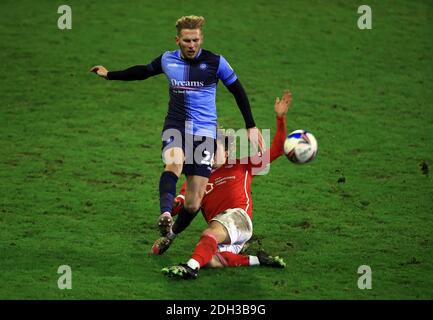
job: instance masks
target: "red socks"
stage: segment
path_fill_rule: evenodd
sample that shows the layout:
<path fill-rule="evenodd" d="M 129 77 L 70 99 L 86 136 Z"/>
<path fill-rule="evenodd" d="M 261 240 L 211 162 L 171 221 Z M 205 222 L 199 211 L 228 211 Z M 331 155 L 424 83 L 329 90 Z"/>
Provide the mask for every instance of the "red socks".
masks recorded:
<path fill-rule="evenodd" d="M 201 236 L 200 240 L 196 246 L 194 251 L 192 255 L 192 259 L 196 260 L 200 265 L 200 268 L 204 266 L 210 261 L 217 251 L 217 247 L 218 243 L 216 239 L 213 235 L 207 234 Z"/>
<path fill-rule="evenodd" d="M 249 266 L 249 256 L 247 256 L 230 252 L 218 252 L 216 254 L 219 259 L 224 266 Z"/>
<path fill-rule="evenodd" d="M 214 235 L 206 234 L 201 236 L 200 240 L 196 246 L 194 251 L 192 255 L 192 259 L 196 260 L 195 264 L 198 262 L 201 268 L 211 261 L 212 257 L 216 255 L 224 266 L 250 266 L 250 261 L 249 256 L 245 255 L 237 254 L 230 252 L 225 251 L 223 252 L 217 252 L 218 243 Z"/>

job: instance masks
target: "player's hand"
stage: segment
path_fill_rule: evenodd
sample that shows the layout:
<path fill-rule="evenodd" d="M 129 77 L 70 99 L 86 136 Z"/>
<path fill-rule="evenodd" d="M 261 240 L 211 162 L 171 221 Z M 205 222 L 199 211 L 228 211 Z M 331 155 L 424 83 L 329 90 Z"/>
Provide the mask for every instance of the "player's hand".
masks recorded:
<path fill-rule="evenodd" d="M 101 77 L 107 79 L 108 70 L 104 67 L 100 65 L 99 65 L 92 67 L 90 70 L 90 72 L 94 72 L 95 73 Z"/>
<path fill-rule="evenodd" d="M 265 152 L 266 148 L 266 146 L 261 132 L 257 127 L 254 127 L 247 129 L 248 138 L 249 140 L 252 144 L 255 149 L 258 147 L 259 152 L 263 154 Z"/>
<path fill-rule="evenodd" d="M 274 106 L 275 114 L 276 112 L 277 117 L 281 117 L 285 115 L 286 114 L 291 103 L 291 93 L 289 90 L 285 90 L 284 92 L 281 101 L 279 97 L 276 98 Z"/>

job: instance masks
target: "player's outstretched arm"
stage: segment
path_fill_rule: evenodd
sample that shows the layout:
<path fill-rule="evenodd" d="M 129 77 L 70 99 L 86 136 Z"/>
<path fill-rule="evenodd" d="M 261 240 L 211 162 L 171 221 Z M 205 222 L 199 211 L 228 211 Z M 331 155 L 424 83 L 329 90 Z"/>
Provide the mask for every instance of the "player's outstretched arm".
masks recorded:
<path fill-rule="evenodd" d="M 272 143 L 269 149 L 268 149 L 262 154 L 251 157 L 249 162 L 253 167 L 260 168 L 265 168 L 267 164 L 272 162 L 283 154 L 283 149 L 284 143 L 286 136 L 286 114 L 290 105 L 291 101 L 291 94 L 289 90 L 285 90 L 281 99 L 278 96 L 275 100 L 274 107 L 276 118 L 276 131 L 273 137 Z"/>
<path fill-rule="evenodd" d="M 291 94 L 289 90 L 285 90 L 281 99 L 278 97 L 276 97 L 274 105 L 274 110 L 276 115 L 277 121 L 276 126 L 276 130 L 270 149 L 265 151 L 266 152 L 261 154 L 265 160 L 268 151 L 270 155 L 270 162 L 274 161 L 277 158 L 282 154 L 283 146 L 286 135 L 286 114 L 291 103 Z"/>
<path fill-rule="evenodd" d="M 277 96 L 276 98 L 274 106 L 274 110 L 276 114 L 277 118 L 285 117 L 286 114 L 291 103 L 292 98 L 291 93 L 289 90 L 285 90 L 281 99 Z"/>
<path fill-rule="evenodd" d="M 159 73 L 145 65 L 138 65 L 119 71 L 108 71 L 105 67 L 101 66 L 95 66 L 90 69 L 91 72 L 94 72 L 100 76 L 108 80 L 120 80 L 125 81 L 144 80 Z"/>
<path fill-rule="evenodd" d="M 291 94 L 289 90 L 285 90 L 281 99 L 277 97 L 274 104 L 274 109 L 276 116 L 276 131 L 274 135 L 270 150 L 270 162 L 272 162 L 276 159 L 283 154 L 283 148 L 285 139 L 287 134 L 286 131 L 286 114 L 288 110 L 291 103 Z"/>
<path fill-rule="evenodd" d="M 247 134 L 250 141 L 256 149 L 257 147 L 262 154 L 265 151 L 266 147 L 261 131 L 256 127 L 247 95 L 242 85 L 238 79 L 228 86 L 227 84 L 227 89 L 232 93 L 241 112 L 244 119 L 247 130 Z"/>

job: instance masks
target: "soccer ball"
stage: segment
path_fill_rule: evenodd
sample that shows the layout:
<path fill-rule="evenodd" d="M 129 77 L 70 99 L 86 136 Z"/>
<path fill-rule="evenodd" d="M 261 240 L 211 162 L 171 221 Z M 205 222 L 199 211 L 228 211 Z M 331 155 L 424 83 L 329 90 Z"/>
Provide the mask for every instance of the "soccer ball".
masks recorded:
<path fill-rule="evenodd" d="M 301 164 L 306 163 L 312 161 L 315 157 L 317 153 L 318 148 L 317 141 L 313 135 L 309 132 L 305 130 L 299 129 L 301 130 L 296 130 L 289 134 L 288 135 L 284 143 L 284 152 L 286 156 L 290 161 L 294 163 Z"/>

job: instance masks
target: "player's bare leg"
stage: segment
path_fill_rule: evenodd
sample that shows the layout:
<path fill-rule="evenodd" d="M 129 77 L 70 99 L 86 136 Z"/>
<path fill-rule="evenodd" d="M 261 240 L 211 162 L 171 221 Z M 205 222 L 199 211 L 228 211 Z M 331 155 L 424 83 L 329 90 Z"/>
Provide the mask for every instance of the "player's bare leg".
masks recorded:
<path fill-rule="evenodd" d="M 225 267 L 225 266 L 219 257 L 217 253 L 216 255 L 213 256 L 211 260 L 205 267 L 210 268 L 221 268 Z"/>
<path fill-rule="evenodd" d="M 188 226 L 197 214 L 200 208 L 201 204 L 205 191 L 208 180 L 209 178 L 195 175 L 193 176 L 187 176 L 187 184 L 185 194 L 185 200 L 183 209 L 180 212 L 172 228 L 173 234 L 178 234 L 188 227 Z"/>
<path fill-rule="evenodd" d="M 208 178 L 200 176 L 187 176 L 187 185 L 185 195 L 185 201 L 184 206 L 181 210 L 176 220 L 173 225 L 173 219 L 170 213 L 166 212 L 162 213 L 159 219 L 158 224 L 161 236 L 160 238 L 156 240 L 151 249 L 152 253 L 156 255 L 161 255 L 167 250 L 177 235 L 187 228 L 199 211 L 201 202 L 204 194 Z"/>
<path fill-rule="evenodd" d="M 200 208 L 201 204 L 206 188 L 209 178 L 195 175 L 193 176 L 187 176 L 187 185 L 185 195 L 185 205 L 184 203 L 185 208 L 189 213 L 193 213 L 197 212 Z"/>

